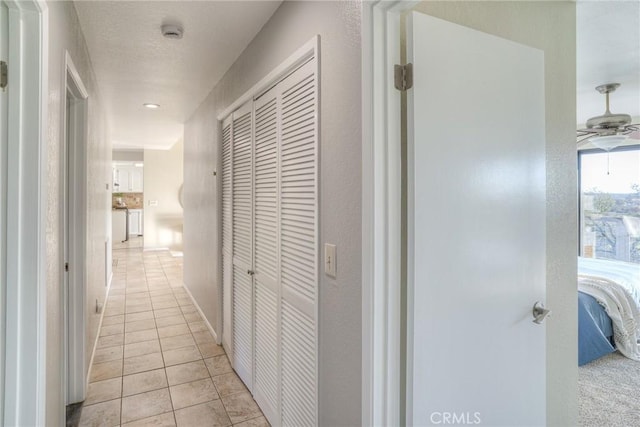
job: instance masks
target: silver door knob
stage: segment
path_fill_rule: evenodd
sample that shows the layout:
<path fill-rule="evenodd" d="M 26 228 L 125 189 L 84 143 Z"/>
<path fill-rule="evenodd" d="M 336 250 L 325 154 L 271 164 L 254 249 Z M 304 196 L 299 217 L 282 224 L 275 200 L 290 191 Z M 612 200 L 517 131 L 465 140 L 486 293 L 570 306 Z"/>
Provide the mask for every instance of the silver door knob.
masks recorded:
<path fill-rule="evenodd" d="M 542 303 L 538 301 L 538 302 L 535 303 L 533 307 L 532 312 L 534 318 L 533 322 L 537 324 L 541 324 L 543 321 L 551 312 L 548 308 L 547 310 Z"/>

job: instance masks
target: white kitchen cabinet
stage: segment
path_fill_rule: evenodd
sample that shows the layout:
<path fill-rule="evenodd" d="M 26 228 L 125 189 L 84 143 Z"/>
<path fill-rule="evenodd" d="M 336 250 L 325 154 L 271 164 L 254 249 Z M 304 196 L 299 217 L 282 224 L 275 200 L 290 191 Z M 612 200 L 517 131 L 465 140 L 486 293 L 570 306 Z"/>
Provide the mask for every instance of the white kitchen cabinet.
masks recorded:
<path fill-rule="evenodd" d="M 143 168 L 131 166 L 115 166 L 113 174 L 113 192 L 120 193 L 143 193 Z"/>
<path fill-rule="evenodd" d="M 134 167 L 129 170 L 129 184 L 130 192 L 143 193 L 143 169 L 139 167 Z"/>
<path fill-rule="evenodd" d="M 113 192 L 117 193 L 128 192 L 130 187 L 129 182 L 130 181 L 129 176 L 129 172 L 128 168 L 120 167 L 115 167 L 113 175 L 114 177 L 113 188 Z"/>
<path fill-rule="evenodd" d="M 129 237 L 139 236 L 143 235 L 143 209 L 129 209 Z"/>

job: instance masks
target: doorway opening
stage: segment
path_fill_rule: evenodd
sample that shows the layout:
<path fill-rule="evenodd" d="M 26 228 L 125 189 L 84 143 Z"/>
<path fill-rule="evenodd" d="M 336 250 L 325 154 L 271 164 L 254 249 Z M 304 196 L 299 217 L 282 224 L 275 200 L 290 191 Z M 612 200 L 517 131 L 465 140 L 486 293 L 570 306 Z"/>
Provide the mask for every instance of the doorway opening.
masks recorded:
<path fill-rule="evenodd" d="M 86 286 L 87 277 L 85 256 L 86 252 L 86 218 L 87 214 L 86 189 L 87 102 L 88 94 L 70 57 L 67 52 L 66 56 L 64 125 L 64 131 L 62 157 L 62 169 L 63 183 L 61 191 L 62 195 L 62 252 L 64 256 L 62 269 L 62 299 L 64 303 L 65 332 L 64 359 L 65 382 L 64 387 L 66 405 L 84 400 L 86 392 L 87 361 L 85 343 L 86 316 L 85 311 L 87 307 Z"/>

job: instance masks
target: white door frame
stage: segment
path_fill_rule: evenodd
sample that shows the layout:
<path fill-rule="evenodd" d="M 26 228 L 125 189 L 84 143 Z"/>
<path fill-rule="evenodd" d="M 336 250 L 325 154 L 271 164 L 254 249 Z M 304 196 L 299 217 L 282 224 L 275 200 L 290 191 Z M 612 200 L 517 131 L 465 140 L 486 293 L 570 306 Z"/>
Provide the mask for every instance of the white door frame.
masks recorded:
<path fill-rule="evenodd" d="M 87 105 L 88 93 L 72 60 L 69 52 L 65 51 L 65 72 L 63 73 L 65 93 L 61 98 L 63 115 L 62 156 L 61 162 L 63 182 L 61 207 L 63 211 L 61 216 L 63 235 L 61 252 L 66 257 L 63 261 L 69 264 L 69 272 L 61 267 L 65 326 L 64 330 L 65 342 L 64 348 L 65 354 L 63 372 L 65 372 L 63 384 L 66 404 L 81 402 L 85 399 L 87 384 L 86 332 L 87 282 L 86 257 L 87 225 L 87 203 L 86 199 L 87 165 Z"/>
<path fill-rule="evenodd" d="M 401 93 L 394 88 L 394 64 L 401 64 L 400 21 L 402 13 L 414 7 L 419 2 L 395 0 L 364 3 L 362 23 L 362 131 L 363 135 L 362 152 L 362 328 L 362 425 L 400 425 L 404 410 L 401 395 L 402 360 L 401 345 L 401 222 L 401 188 L 402 181 L 401 158 Z"/>
<path fill-rule="evenodd" d="M 4 397 L 4 425 L 45 425 L 46 376 L 46 224 L 47 200 L 47 152 L 46 148 L 48 76 L 48 8 L 43 0 L 6 0 L 9 11 L 9 107 L 7 194 L 7 230 L 6 345 Z"/>
<path fill-rule="evenodd" d="M 7 210 L 6 195 L 7 185 L 5 172 L 7 169 L 7 159 L 8 113 L 7 109 L 8 105 L 8 95 L 5 91 L 0 94 L 2 98 L 0 109 L 0 172 L 0 213 L 0 283 L 4 284 L 6 281 L 6 256 L 7 252 L 6 231 L 6 214 Z M 8 26 L 8 9 L 3 1 L 0 0 L 0 58 L 4 61 L 8 61 L 8 37 L 9 33 Z M 5 287 L 0 285 L 0 384 L 4 384 L 5 324 Z M 4 399 L 0 399 L 0 421 L 4 420 L 3 415 Z M 1 387 L 0 393 L 3 393 Z"/>

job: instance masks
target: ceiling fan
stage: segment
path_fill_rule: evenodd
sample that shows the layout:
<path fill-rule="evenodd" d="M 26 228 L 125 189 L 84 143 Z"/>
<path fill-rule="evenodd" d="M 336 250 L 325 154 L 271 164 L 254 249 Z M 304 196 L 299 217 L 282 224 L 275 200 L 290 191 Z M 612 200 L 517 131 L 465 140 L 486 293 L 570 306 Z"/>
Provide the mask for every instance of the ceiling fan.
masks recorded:
<path fill-rule="evenodd" d="M 632 124 L 631 116 L 627 114 L 613 114 L 610 110 L 609 94 L 615 91 L 621 85 L 618 83 L 608 83 L 596 87 L 597 91 L 606 96 L 606 112 L 602 115 L 590 118 L 586 123 L 586 128 L 577 130 L 577 142 L 581 143 L 588 140 L 595 146 L 604 150 L 609 151 L 618 146 L 625 140 L 630 137 L 640 139 L 640 124 Z"/>

